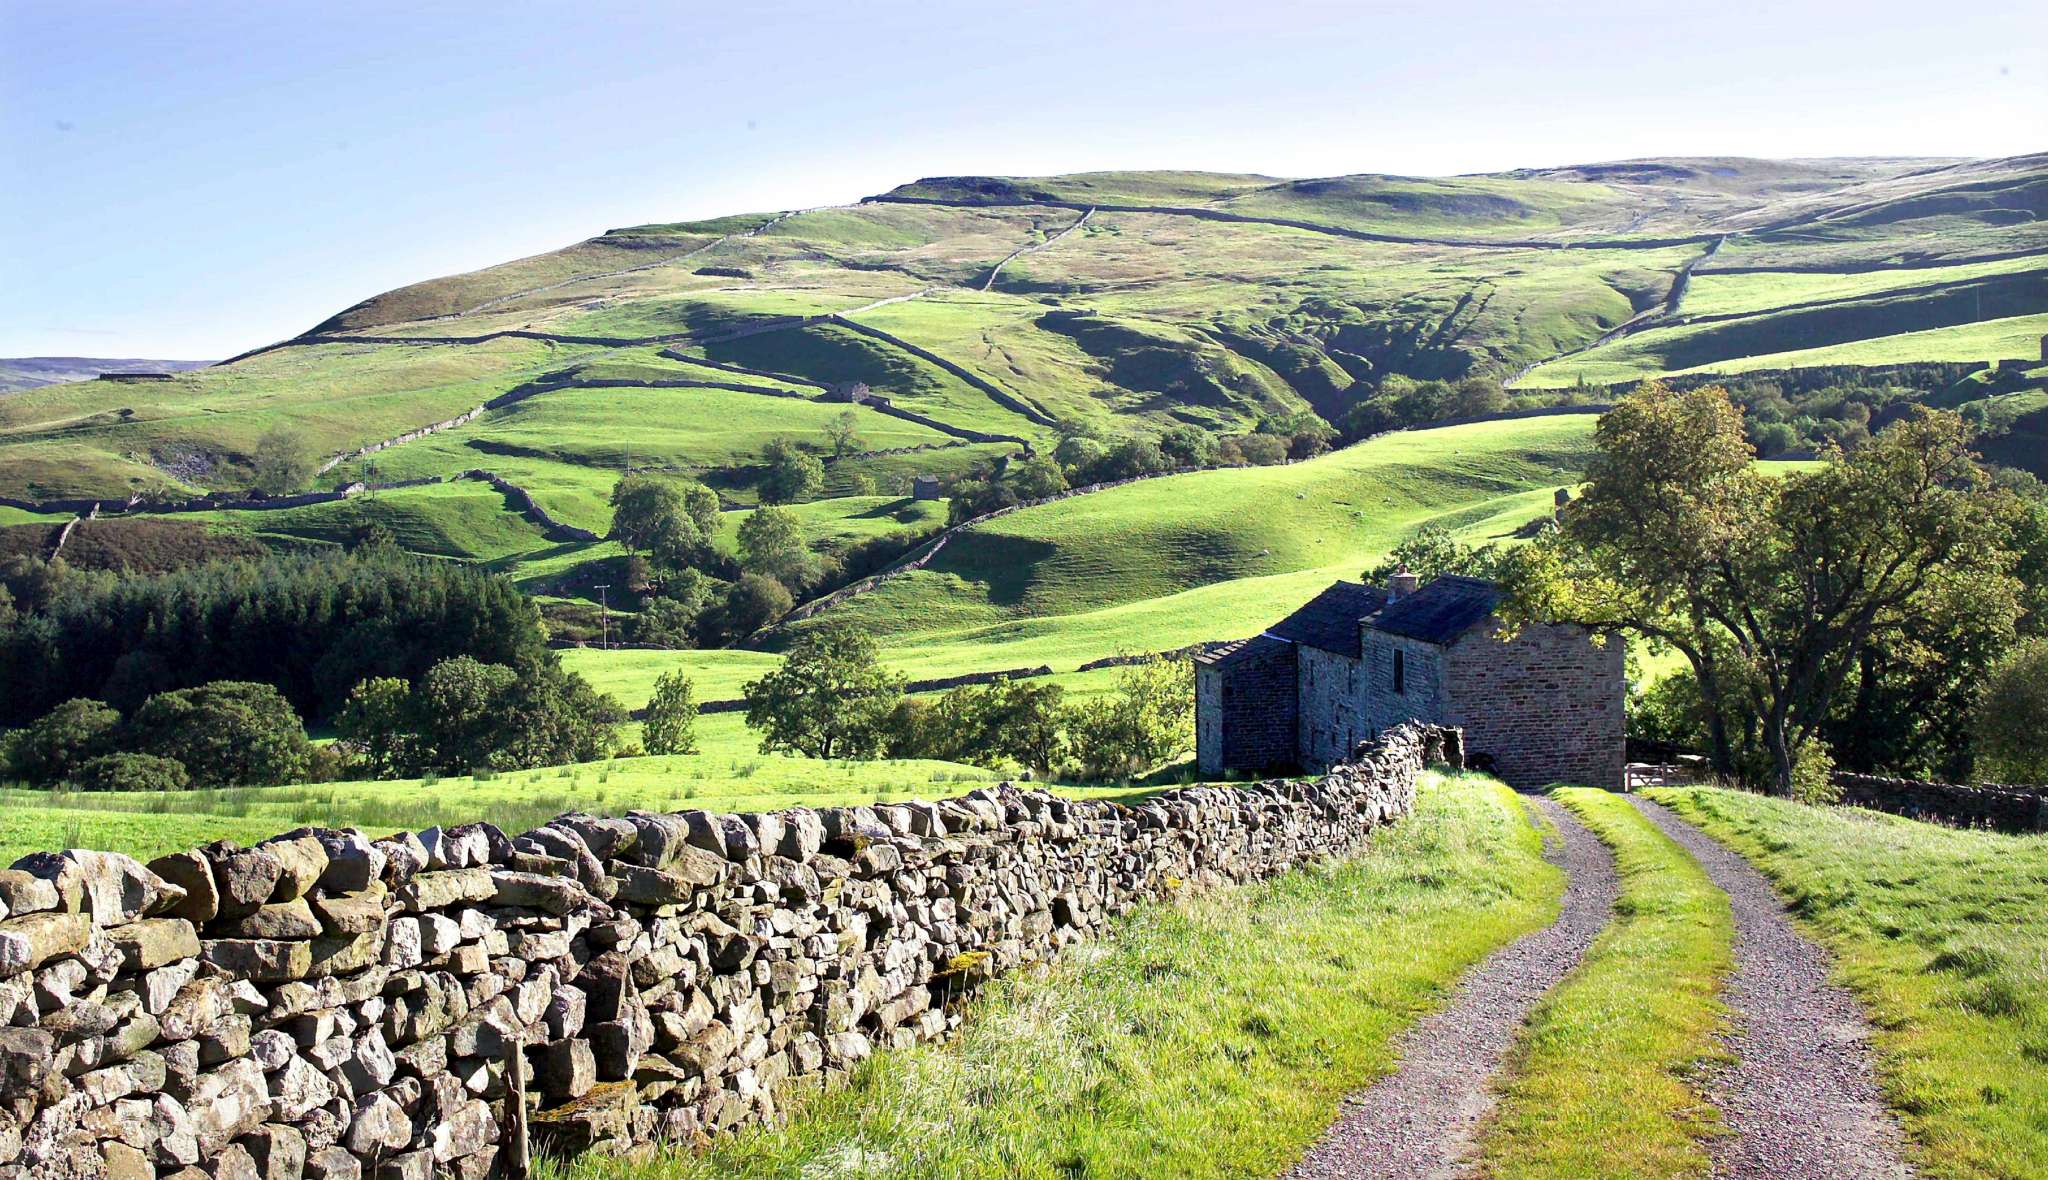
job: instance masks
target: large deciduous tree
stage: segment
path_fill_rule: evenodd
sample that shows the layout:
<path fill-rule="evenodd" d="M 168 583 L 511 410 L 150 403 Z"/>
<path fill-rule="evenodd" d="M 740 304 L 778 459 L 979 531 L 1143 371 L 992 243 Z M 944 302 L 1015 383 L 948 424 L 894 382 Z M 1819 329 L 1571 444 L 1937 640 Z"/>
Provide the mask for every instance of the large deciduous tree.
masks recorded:
<path fill-rule="evenodd" d="M 174 760 L 185 767 L 194 783 L 205 786 L 266 786 L 301 781 L 310 769 L 311 751 L 302 723 L 284 696 L 268 683 L 217 681 L 204 685 L 160 694 L 147 700 L 129 721 L 127 743 L 139 752 Z"/>
<path fill-rule="evenodd" d="M 614 513 L 610 536 L 635 553 L 644 552 L 665 572 L 671 573 L 692 565 L 708 552 L 719 525 L 719 504 L 715 494 L 698 482 L 629 474 L 617 482 L 610 498 Z"/>
<path fill-rule="evenodd" d="M 648 753 L 662 755 L 694 754 L 698 749 L 694 728 L 697 714 L 693 685 L 689 678 L 678 670 L 660 675 L 647 709 L 643 729 L 643 745 Z"/>
<path fill-rule="evenodd" d="M 765 504 L 785 504 L 805 501 L 814 497 L 823 485 L 825 473 L 822 461 L 800 448 L 793 440 L 784 438 L 771 441 L 763 453 L 765 469 L 758 486 L 759 497 Z"/>
<path fill-rule="evenodd" d="M 1561 527 L 1519 552 L 1504 572 L 1512 590 L 1509 617 L 1630 631 L 1683 653 L 1709 706 L 1709 740 L 1717 767 L 1733 773 L 1741 749 L 1753 750 L 1762 766 L 1751 771 L 1780 793 L 1791 793 L 1799 755 L 1814 746 L 1841 690 L 1868 651 L 1901 648 L 1937 612 L 1962 608 L 2010 623 L 2018 611 L 2011 544 L 2018 508 L 2011 496 L 1992 488 L 1969 448 L 1971 432 L 1955 414 L 1916 408 L 1849 457 L 1830 451 L 1815 468 L 1775 476 L 1756 468 L 1739 411 L 1717 385 L 1679 392 L 1652 381 L 1601 417 L 1585 492 L 1562 512 Z"/>
<path fill-rule="evenodd" d="M 121 718 L 119 712 L 102 702 L 89 699 L 73 699 L 63 703 L 22 730 L 9 736 L 11 740 L 4 744 L 8 774 L 40 787 L 63 780 L 80 766 L 112 749 Z"/>
<path fill-rule="evenodd" d="M 779 669 L 745 685 L 748 725 L 762 733 L 761 748 L 764 753 L 783 751 L 820 758 L 865 758 L 877 756 L 886 740 L 888 716 L 902 694 L 903 678 L 881 667 L 873 640 L 863 633 L 842 625 L 808 631 L 796 638 Z"/>
<path fill-rule="evenodd" d="M 772 506 L 764 506 L 747 515 L 739 526 L 737 540 L 742 568 L 747 572 L 773 578 L 794 592 L 801 591 L 817 580 L 819 563 L 806 546 L 799 519 L 788 509 Z"/>
<path fill-rule="evenodd" d="M 251 462 L 254 486 L 267 495 L 284 495 L 302 490 L 316 474 L 317 462 L 310 447 L 298 432 L 288 427 L 278 426 L 271 429 L 259 438 Z"/>

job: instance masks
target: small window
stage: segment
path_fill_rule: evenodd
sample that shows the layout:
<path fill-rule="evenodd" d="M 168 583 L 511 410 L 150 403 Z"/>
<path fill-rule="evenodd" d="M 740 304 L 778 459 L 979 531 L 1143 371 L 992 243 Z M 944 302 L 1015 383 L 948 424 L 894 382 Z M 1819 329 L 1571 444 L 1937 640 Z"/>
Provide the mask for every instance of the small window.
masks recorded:
<path fill-rule="evenodd" d="M 1405 694 L 1405 664 L 1403 651 L 1396 649 L 1393 653 L 1392 673 L 1393 683 L 1393 693 L 1400 694 Z"/>

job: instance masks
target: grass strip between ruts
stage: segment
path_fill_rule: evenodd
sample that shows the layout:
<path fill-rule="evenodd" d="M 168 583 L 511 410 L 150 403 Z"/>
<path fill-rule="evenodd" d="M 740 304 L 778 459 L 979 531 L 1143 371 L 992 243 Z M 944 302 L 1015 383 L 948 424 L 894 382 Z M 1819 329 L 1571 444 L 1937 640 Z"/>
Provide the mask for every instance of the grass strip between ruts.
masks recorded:
<path fill-rule="evenodd" d="M 1718 1119 L 1691 1083 L 1701 1064 L 1721 1052 L 1714 1038 L 1724 1014 L 1717 996 L 1732 963 L 1733 922 L 1728 898 L 1688 854 L 1619 796 L 1587 788 L 1560 788 L 1554 795 L 1614 851 L 1622 884 L 1614 919 L 1573 972 L 1537 1005 L 1511 1053 L 1496 1115 L 1481 1136 L 1483 1174 L 1525 1180 L 1705 1178 L 1711 1170 L 1703 1140 L 1718 1129 Z"/>

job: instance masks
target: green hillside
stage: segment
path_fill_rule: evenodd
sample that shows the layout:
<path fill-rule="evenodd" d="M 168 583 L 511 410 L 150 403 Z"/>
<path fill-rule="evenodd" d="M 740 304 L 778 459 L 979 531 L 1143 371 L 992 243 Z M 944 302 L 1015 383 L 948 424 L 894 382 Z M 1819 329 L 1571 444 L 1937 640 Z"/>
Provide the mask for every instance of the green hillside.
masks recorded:
<path fill-rule="evenodd" d="M 971 527 L 955 535 L 926 569 L 901 573 L 763 640 L 771 649 L 796 629 L 851 621 L 877 635 L 885 663 L 913 679 L 1046 666 L 1071 690 L 1092 687 L 1097 673 L 1075 673 L 1082 664 L 1127 652 L 1162 650 L 1254 634 L 1340 577 L 1352 578 L 1424 523 L 1444 524 L 1472 543 L 1515 543 L 1518 530 L 1551 510 L 1556 488 L 1573 484 L 1592 452 L 1593 415 L 1559 415 L 1391 435 L 1287 467 L 1224 470 L 1163 477 L 1030 508 Z M 575 652 L 569 665 L 631 705 L 645 703 L 657 675 L 685 670 L 707 700 L 736 698 L 742 683 L 773 666 L 775 656 L 755 650 Z"/>
<path fill-rule="evenodd" d="M 823 386 L 857 380 L 954 430 L 1044 441 L 1057 421 L 1153 430 L 1183 420 L 1226 431 L 1309 406 L 1331 420 L 1390 373 L 1426 378 L 1492 374 L 1531 388 L 1628 379 L 1655 372 L 1963 358 L 2018 346 L 2048 310 L 2048 237 L 2039 216 L 2048 197 L 2048 160 L 1655 160 L 1441 179 L 1362 175 L 1310 180 L 1163 172 L 922 179 L 855 206 L 615 230 L 562 250 L 367 298 L 295 340 L 165 382 L 83 382 L 18 393 L 0 403 L 0 495 L 24 499 L 244 487 L 256 439 L 285 424 L 325 456 L 342 456 L 536 386 L 608 392 L 512 399 L 454 433 L 379 456 L 375 471 L 447 475 L 505 454 L 598 468 L 622 460 L 621 420 L 648 418 L 652 461 L 706 470 L 740 466 L 766 434 L 815 435 Z M 880 450 L 915 432 L 900 422 L 871 430 Z M 691 390 L 673 395 L 616 392 L 626 382 Z M 713 393 L 687 383 L 710 381 L 761 389 Z M 327 478 L 361 477 L 370 465 L 342 463 Z"/>
<path fill-rule="evenodd" d="M 764 449 L 783 439 L 829 459 L 819 497 L 795 508 L 806 541 L 835 557 L 870 543 L 863 565 L 810 591 L 819 596 L 900 556 L 944 527 L 946 502 L 907 498 L 914 476 L 951 480 L 1055 446 L 1065 432 L 1150 436 L 1186 424 L 1226 439 L 1275 420 L 1336 422 L 1392 379 L 1498 379 L 1525 409 L 1605 397 L 1582 389 L 1663 374 L 1723 373 L 2036 358 L 2048 326 L 2048 156 L 1983 161 L 1654 159 L 1432 179 L 1364 174 L 1308 180 L 1171 172 L 923 179 L 850 206 L 619 228 L 561 250 L 371 296 L 296 338 L 166 380 L 58 384 L 0 397 L 0 525 L 24 529 L 17 551 L 46 549 L 79 498 L 175 500 L 248 488 L 261 440 L 282 431 L 316 460 L 315 490 L 369 484 L 351 497 L 290 507 L 219 504 L 175 519 L 277 546 L 334 545 L 377 533 L 425 555 L 486 564 L 558 603 L 621 582 L 624 552 L 608 540 L 611 486 L 628 466 L 702 479 L 727 510 L 717 545 L 732 554 L 739 523 L 758 503 Z M 1024 510 L 952 534 L 931 563 L 755 639 L 770 648 L 818 618 L 856 620 L 881 638 L 889 661 L 914 677 L 1046 664 L 1061 675 L 1121 649 L 1156 649 L 1247 634 L 1434 520 L 1477 540 L 1511 540 L 1584 465 L 1592 418 L 1568 414 L 1396 433 L 1305 462 L 1174 475 Z M 751 652 L 591 653 L 580 670 L 638 700 L 663 666 L 691 667 L 710 697 L 731 696 L 765 656 Z M 2025 466 L 2043 431 L 2038 372 L 1913 395 L 1968 403 L 2005 433 L 1985 444 L 1994 458 Z M 848 402 L 856 383 L 881 401 Z"/>

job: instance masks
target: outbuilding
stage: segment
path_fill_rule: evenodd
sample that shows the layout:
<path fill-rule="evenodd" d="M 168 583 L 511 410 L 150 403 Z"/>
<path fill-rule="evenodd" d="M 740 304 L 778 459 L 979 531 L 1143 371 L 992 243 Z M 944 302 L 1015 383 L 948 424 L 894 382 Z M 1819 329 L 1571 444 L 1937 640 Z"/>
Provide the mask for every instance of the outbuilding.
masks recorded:
<path fill-rule="evenodd" d="M 1258 635 L 1197 658 L 1197 755 L 1202 774 L 1322 768 L 1345 758 L 1356 745 L 1407 719 L 1463 728 L 1467 763 L 1489 769 L 1517 789 L 1537 789 L 1556 781 L 1619 789 L 1625 764 L 1624 644 L 1573 625 L 1530 625 L 1503 641 L 1497 612 L 1502 590 L 1486 579 L 1447 574 L 1424 585 L 1403 569 L 1383 589 L 1340 580 Z"/>

